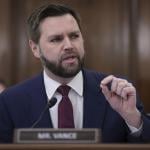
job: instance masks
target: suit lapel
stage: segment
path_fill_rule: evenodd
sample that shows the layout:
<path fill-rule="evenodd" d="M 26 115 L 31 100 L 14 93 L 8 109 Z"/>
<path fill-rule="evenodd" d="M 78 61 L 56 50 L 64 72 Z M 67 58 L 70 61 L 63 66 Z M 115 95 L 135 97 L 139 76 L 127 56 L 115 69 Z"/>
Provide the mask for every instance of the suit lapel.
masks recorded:
<path fill-rule="evenodd" d="M 84 101 L 83 122 L 83 128 L 102 128 L 105 114 L 106 107 L 105 109 L 106 103 L 105 99 L 100 89 L 99 85 L 102 77 L 100 75 L 96 74 L 96 75 L 93 75 L 93 74 L 88 72 L 84 70 L 83 72 L 84 80 Z M 97 75 L 97 79 L 96 76 Z"/>
<path fill-rule="evenodd" d="M 32 98 L 31 103 L 31 117 L 30 117 L 32 124 L 37 120 L 38 120 L 40 116 L 42 111 L 43 111 L 47 104 L 47 100 L 48 101 L 45 89 L 43 77 L 43 74 L 39 74 L 41 75 L 37 77 L 33 82 L 34 82 L 33 85 L 35 85 L 34 88 L 34 93 L 32 90 L 31 100 Z M 49 110 L 48 108 L 42 116 L 40 120 L 35 127 L 36 129 L 36 127 L 47 128 L 52 128 L 52 122 L 50 116 Z"/>

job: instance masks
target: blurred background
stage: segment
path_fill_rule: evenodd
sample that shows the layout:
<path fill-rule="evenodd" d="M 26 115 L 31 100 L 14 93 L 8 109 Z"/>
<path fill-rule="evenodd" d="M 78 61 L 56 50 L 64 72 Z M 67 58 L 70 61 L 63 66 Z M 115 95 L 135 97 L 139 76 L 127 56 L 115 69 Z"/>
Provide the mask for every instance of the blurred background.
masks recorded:
<path fill-rule="evenodd" d="M 87 68 L 106 73 L 117 75 L 125 76 L 133 82 L 144 104 L 146 112 L 150 112 L 150 1 L 148 0 L 0 0 L 0 78 L 2 78 L 6 81 L 8 86 L 11 86 L 17 83 L 35 75 L 42 70 L 39 60 L 34 58 L 28 45 L 28 42 L 26 30 L 26 19 L 33 9 L 47 2 L 61 2 L 69 5 L 79 12 L 82 19 L 83 33 L 85 40 L 86 57 L 85 61 L 85 65 Z"/>

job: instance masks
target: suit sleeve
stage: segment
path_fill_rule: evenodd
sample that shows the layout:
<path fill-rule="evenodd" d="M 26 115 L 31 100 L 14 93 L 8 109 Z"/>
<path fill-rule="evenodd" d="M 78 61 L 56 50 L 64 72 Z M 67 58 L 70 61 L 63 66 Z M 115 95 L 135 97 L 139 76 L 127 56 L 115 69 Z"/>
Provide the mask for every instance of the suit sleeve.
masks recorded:
<path fill-rule="evenodd" d="M 4 99 L 3 94 L 0 94 L 0 143 L 8 143 L 12 142 L 13 134 L 13 126 L 11 118 L 7 107 L 5 103 L 5 97 Z"/>
<path fill-rule="evenodd" d="M 137 98 L 137 107 L 141 113 L 142 115 L 143 124 L 142 131 L 140 135 L 141 136 L 135 137 L 131 135 L 129 135 L 128 139 L 130 140 L 128 141 L 139 143 L 146 143 L 150 142 L 150 117 L 146 115 L 145 111 L 144 113 L 144 108 L 142 103 L 138 95 Z"/>

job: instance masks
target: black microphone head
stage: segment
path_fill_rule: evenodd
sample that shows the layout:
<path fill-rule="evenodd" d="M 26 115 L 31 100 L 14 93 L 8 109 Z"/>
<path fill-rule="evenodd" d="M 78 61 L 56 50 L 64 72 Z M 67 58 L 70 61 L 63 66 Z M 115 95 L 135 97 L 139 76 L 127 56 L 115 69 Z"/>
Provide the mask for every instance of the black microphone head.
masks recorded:
<path fill-rule="evenodd" d="M 52 107 L 56 104 L 57 100 L 55 97 L 54 97 L 53 97 L 48 101 L 48 105 L 50 109 Z"/>

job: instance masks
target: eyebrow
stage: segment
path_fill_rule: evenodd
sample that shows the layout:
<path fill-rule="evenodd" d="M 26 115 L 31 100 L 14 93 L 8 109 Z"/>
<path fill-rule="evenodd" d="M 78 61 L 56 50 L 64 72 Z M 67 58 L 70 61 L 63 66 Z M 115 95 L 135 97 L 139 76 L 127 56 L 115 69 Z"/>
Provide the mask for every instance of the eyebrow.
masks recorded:
<path fill-rule="evenodd" d="M 78 34 L 82 33 L 78 30 L 76 31 L 71 32 L 68 34 L 73 34 L 74 33 Z"/>
<path fill-rule="evenodd" d="M 48 35 L 48 39 L 50 39 L 54 37 L 58 37 L 64 35 L 61 33 L 59 34 L 53 34 L 49 36 Z M 69 33 L 68 34 L 68 35 L 76 33 L 76 34 L 80 34 L 81 33 L 80 30 L 75 30 L 77 31 L 73 31 Z"/>

